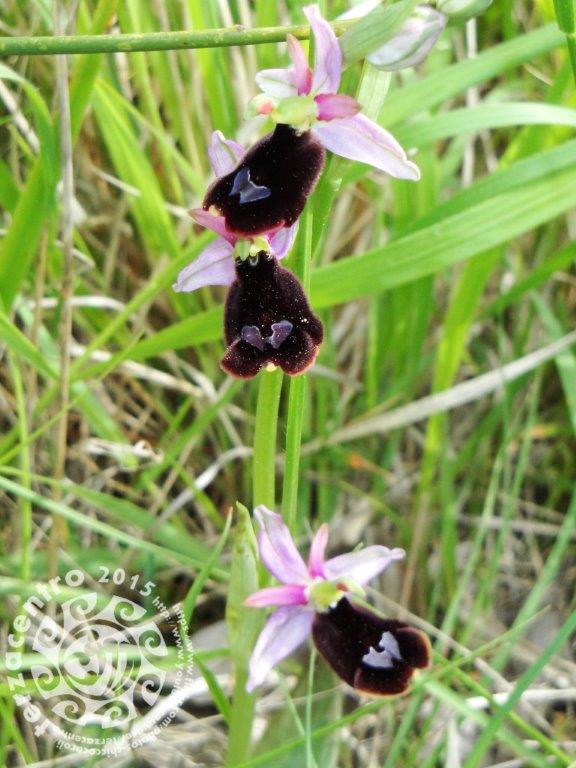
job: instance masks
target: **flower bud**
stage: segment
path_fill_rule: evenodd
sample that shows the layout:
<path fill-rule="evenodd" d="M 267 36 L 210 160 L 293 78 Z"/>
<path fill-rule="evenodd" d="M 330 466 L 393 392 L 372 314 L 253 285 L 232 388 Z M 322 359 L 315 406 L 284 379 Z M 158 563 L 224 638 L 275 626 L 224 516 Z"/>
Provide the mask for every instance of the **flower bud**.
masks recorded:
<path fill-rule="evenodd" d="M 452 19 L 459 20 L 467 20 L 484 12 L 493 0 L 437 0 L 437 6 L 440 11 Z"/>
<path fill-rule="evenodd" d="M 391 71 L 415 66 L 424 60 L 436 42 L 446 25 L 446 18 L 443 14 L 428 6 L 421 5 L 416 7 L 412 15 L 404 24 L 398 32 L 380 48 L 370 54 L 367 59 L 379 69 Z"/>
<path fill-rule="evenodd" d="M 259 116 L 268 116 L 274 109 L 277 106 L 278 100 L 273 98 L 266 94 L 262 93 L 257 95 L 249 101 L 244 114 L 245 119 L 250 119 Z"/>

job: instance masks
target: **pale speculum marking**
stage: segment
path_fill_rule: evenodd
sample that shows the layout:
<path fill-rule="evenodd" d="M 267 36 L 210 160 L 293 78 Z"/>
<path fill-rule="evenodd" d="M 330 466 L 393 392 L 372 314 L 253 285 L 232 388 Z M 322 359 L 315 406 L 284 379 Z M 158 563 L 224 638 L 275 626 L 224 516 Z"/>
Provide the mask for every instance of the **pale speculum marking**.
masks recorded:
<path fill-rule="evenodd" d="M 403 660 L 399 649 L 398 642 L 391 632 L 387 631 L 383 633 L 378 645 L 379 651 L 370 646 L 369 652 L 362 657 L 362 662 L 368 666 L 376 668 L 392 668 L 395 660 Z"/>
<path fill-rule="evenodd" d="M 249 203 L 268 198 L 271 194 L 271 190 L 267 187 L 258 185 L 251 181 L 249 168 L 245 167 L 236 174 L 229 196 L 239 195 L 240 199 L 240 204 Z"/>
<path fill-rule="evenodd" d="M 265 351 L 266 346 L 268 345 L 277 350 L 290 335 L 293 329 L 293 324 L 286 320 L 281 321 L 271 325 L 272 332 L 270 336 L 263 337 L 260 330 L 257 326 L 249 325 L 244 326 L 241 330 L 241 338 L 249 344 L 261 351 Z"/>

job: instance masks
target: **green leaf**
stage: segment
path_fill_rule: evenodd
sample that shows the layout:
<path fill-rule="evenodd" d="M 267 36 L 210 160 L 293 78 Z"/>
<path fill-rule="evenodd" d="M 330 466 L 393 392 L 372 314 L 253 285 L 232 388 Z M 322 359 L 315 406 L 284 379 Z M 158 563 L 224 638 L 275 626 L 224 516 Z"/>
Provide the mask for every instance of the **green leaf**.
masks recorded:
<path fill-rule="evenodd" d="M 263 621 L 262 611 L 247 607 L 243 603 L 247 596 L 257 590 L 259 585 L 257 545 L 248 508 L 237 502 L 237 519 L 233 537 L 233 546 L 229 588 L 226 609 L 226 619 L 230 651 L 234 664 L 235 682 L 229 732 L 228 756 L 227 765 L 234 765 L 243 762 L 249 751 L 254 705 L 254 695 L 247 692 L 248 668 L 249 660 Z"/>
<path fill-rule="evenodd" d="M 185 555 L 204 566 L 212 560 L 212 552 L 184 530 L 177 528 L 172 522 L 165 522 L 158 526 L 156 518 L 151 518 L 148 512 L 130 501 L 111 496 L 87 487 L 74 484 L 67 484 L 67 491 L 93 505 L 103 513 L 133 528 L 137 528 L 147 537 L 157 542 L 159 546 L 178 555 Z M 222 577 L 222 570 L 214 567 L 211 572 Z"/>
<path fill-rule="evenodd" d="M 48 498 L 4 477 L 0 476 L 0 487 L 6 492 L 29 501 L 37 507 L 53 514 L 58 514 L 73 523 L 102 535 L 106 539 L 117 541 L 133 548 L 146 551 L 156 556 L 163 562 L 177 562 L 198 566 L 198 560 L 192 555 L 171 551 L 164 547 L 138 538 L 70 507 L 63 503 L 54 501 Z"/>
<path fill-rule="evenodd" d="M 208 560 L 196 577 L 182 604 L 182 610 L 186 623 L 189 624 L 193 615 L 197 600 L 213 570 L 219 559 L 228 537 L 232 520 L 232 514 L 229 514 L 226 520 L 225 527 L 221 535 Z"/>
<path fill-rule="evenodd" d="M 562 44 L 564 38 L 553 23 L 539 30 L 520 35 L 512 40 L 489 49 L 476 57 L 445 67 L 394 92 L 389 95 L 383 117 L 386 126 L 395 125 L 425 110 L 438 105 L 464 91 L 471 86 L 487 81 L 506 70 L 535 59 Z"/>
<path fill-rule="evenodd" d="M 210 310 L 196 314 L 159 332 L 135 345 L 131 355 L 132 359 L 140 360 L 151 357 L 171 349 L 178 349 L 199 344 L 218 339 L 220 335 L 220 330 L 222 323 L 222 307 L 216 307 Z"/>
<path fill-rule="evenodd" d="M 227 724 L 230 723 L 232 708 L 230 703 L 224 692 L 219 684 L 217 679 L 209 667 L 200 661 L 196 655 L 195 660 L 195 664 L 198 668 L 204 679 L 212 696 L 212 700 Z"/>
<path fill-rule="evenodd" d="M 316 272 L 312 280 L 312 296 L 314 307 L 331 306 L 380 292 L 442 270 L 458 262 L 506 242 L 571 209 L 576 205 L 576 171 L 571 170 L 531 185 L 485 201 L 434 225 L 393 241 L 383 247 L 374 249 L 361 256 L 338 261 Z"/>
<path fill-rule="evenodd" d="M 26 360 L 29 363 L 38 371 L 48 378 L 54 379 L 57 375 L 56 370 L 50 365 L 42 354 L 32 343 L 8 318 L 5 313 L 0 310 L 0 337 L 12 352 Z"/>
<path fill-rule="evenodd" d="M 34 117 L 34 126 L 40 141 L 40 153 L 33 163 L 24 186 L 20 192 L 9 229 L 0 246 L 0 297 L 6 308 L 10 307 L 29 269 L 30 264 L 36 252 L 46 218 L 54 208 L 55 202 L 54 194 L 59 164 L 59 147 L 54 127 L 48 107 L 37 89 L 28 81 L 5 65 L 0 63 L 0 78 L 16 82 L 25 92 Z"/>
<path fill-rule="evenodd" d="M 576 612 L 573 612 L 546 648 L 522 675 L 507 698 L 506 703 L 498 707 L 496 712 L 482 730 L 464 764 L 464 768 L 478 768 L 486 752 L 493 744 L 493 740 L 496 736 L 509 715 L 520 701 L 522 695 L 536 679 L 555 655 L 569 639 L 576 628 Z"/>
<path fill-rule="evenodd" d="M 559 29 L 566 34 L 573 34 L 576 30 L 576 4 L 575 0 L 554 0 L 554 7 Z"/>
<path fill-rule="evenodd" d="M 458 109 L 426 119 L 418 120 L 396 129 L 394 134 L 404 146 L 422 146 L 441 139 L 478 132 L 483 130 L 514 126 L 543 124 L 569 126 L 576 128 L 576 110 L 558 106 L 528 102 L 526 103 L 510 103 L 486 104 L 473 108 Z"/>

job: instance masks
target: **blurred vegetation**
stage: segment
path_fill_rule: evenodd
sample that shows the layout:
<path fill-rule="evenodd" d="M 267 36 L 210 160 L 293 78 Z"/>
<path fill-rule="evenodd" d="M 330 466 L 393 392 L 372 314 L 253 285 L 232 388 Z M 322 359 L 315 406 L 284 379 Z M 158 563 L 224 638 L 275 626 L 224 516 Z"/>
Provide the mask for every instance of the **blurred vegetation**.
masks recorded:
<path fill-rule="evenodd" d="M 365 167 L 332 157 L 309 204 L 313 222 L 312 299 L 326 326 L 326 340 L 307 387 L 297 518 L 303 544 L 322 521 L 330 521 L 332 551 L 376 542 L 406 548 L 408 560 L 386 575 L 370 599 L 387 614 L 422 621 L 436 641 L 437 662 L 430 676 L 422 676 L 411 695 L 391 702 L 360 702 L 318 662 L 311 723 L 318 766 L 563 766 L 575 758 L 576 732 L 574 647 L 567 641 L 549 657 L 545 651 L 574 609 L 576 517 L 576 359 L 575 354 L 576 102 L 569 58 L 550 1 L 499 0 L 469 25 L 450 25 L 423 66 L 390 76 L 360 62 L 346 69 L 343 86 L 413 154 L 423 173 L 419 184 L 396 181 Z M 251 451 L 258 381 L 233 382 L 220 371 L 222 288 L 180 296 L 170 291 L 177 274 L 211 239 L 188 218 L 187 209 L 198 205 L 211 178 L 205 147 L 214 128 L 249 145 L 266 127 L 241 119 L 259 68 L 286 64 L 285 44 L 68 58 L 74 182 L 68 192 L 60 183 L 62 153 L 58 88 L 64 82 L 55 57 L 7 57 L 0 65 L 0 564 L 1 618 L 7 627 L 34 584 L 75 566 L 97 578 L 102 564 L 155 580 L 167 605 L 184 600 L 220 538 L 230 506 L 251 501 Z M 207 648 L 195 637 L 201 673 L 220 647 L 219 673 L 207 674 L 207 688 L 144 754 L 156 765 L 222 763 L 231 686 L 223 622 L 231 548 L 227 545 L 193 605 L 192 631 L 211 636 Z M 68 33 L 140 32 L 302 23 L 301 0 L 150 0 L 80 0 L 69 5 Z M 305 713 L 305 655 L 288 660 L 285 682 L 263 698 L 257 719 L 262 764 L 304 764 L 304 751 L 289 751 Z M 20 765 L 43 759 L 64 760 L 48 739 L 35 740 L 0 678 L 0 764 Z M 2 35 L 49 35 L 54 33 L 51 2 L 4 0 L 0 14 Z M 282 478 L 287 385 L 282 394 L 277 467 Z M 513 689 L 523 703 L 500 710 L 492 696 Z M 347 6 L 331 0 L 322 9 L 331 20 Z M 71 260 L 66 259 L 66 220 L 73 222 Z M 490 643 L 469 661 L 462 658 Z"/>

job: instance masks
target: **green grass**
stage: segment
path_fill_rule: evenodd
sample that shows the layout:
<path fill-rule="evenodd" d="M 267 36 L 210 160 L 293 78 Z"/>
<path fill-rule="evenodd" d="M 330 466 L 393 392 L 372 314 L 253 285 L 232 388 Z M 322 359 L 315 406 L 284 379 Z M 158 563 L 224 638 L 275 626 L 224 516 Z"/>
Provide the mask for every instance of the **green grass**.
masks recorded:
<path fill-rule="evenodd" d="M 304 379 L 265 375 L 251 382 L 232 382 L 221 372 L 223 289 L 176 295 L 170 288 L 179 270 L 198 255 L 212 237 L 194 227 L 185 210 L 198 205 L 211 178 L 205 147 L 214 128 L 249 144 L 264 130 L 242 120 L 258 68 L 285 65 L 285 45 L 241 37 L 249 45 L 70 56 L 70 94 L 75 200 L 62 200 L 59 190 L 62 157 L 55 57 L 5 56 L 0 64 L 0 557 L 0 765 L 66 765 L 67 755 L 48 736 L 36 736 L 12 698 L 5 661 L 6 638 L 22 605 L 37 587 L 73 568 L 84 572 L 103 603 L 122 588 L 98 580 L 104 568 L 152 582 L 165 605 L 182 604 L 196 650 L 199 682 L 177 718 L 139 755 L 100 759 L 99 765 L 201 765 L 443 767 L 568 766 L 576 760 L 574 564 L 576 560 L 576 354 L 572 337 L 576 316 L 576 99 L 574 89 L 574 10 L 570 2 L 500 0 L 469 27 L 450 25 L 423 66 L 390 76 L 361 61 L 373 33 L 386 34 L 395 16 L 381 16 L 380 27 L 348 28 L 345 45 L 353 60 L 343 79 L 345 89 L 412 151 L 424 174 L 418 184 L 399 182 L 333 156 L 308 204 L 289 267 L 303 278 L 327 335 L 316 365 Z M 270 689 L 251 697 L 243 692 L 247 659 L 264 615 L 240 605 L 260 578 L 246 516 L 228 514 L 237 503 L 267 502 L 283 512 L 304 549 L 322 521 L 330 524 L 333 553 L 377 542 L 406 548 L 408 557 L 368 592 L 378 610 L 420 624 L 434 639 L 435 662 L 404 697 L 383 701 L 359 698 L 307 652 L 288 658 Z M 98 35 L 113 29 L 129 35 L 187 30 L 217 44 L 204 30 L 240 24 L 248 28 L 302 26 L 302 2 L 80 0 L 70 33 Z M 3 36 L 52 36 L 52 3 L 6 1 L 0 11 Z M 73 206 L 73 334 L 66 333 L 61 288 L 67 276 L 60 224 Z M 482 378 L 556 342 L 562 342 L 503 381 Z M 26 691 L 35 693 L 31 670 L 39 653 L 26 646 Z M 343 0 L 324 0 L 323 11 L 331 21 L 346 7 Z M 57 439 L 65 421 L 67 440 L 63 474 Z M 62 352 L 71 356 L 70 377 L 62 375 Z M 156 611 L 148 595 L 139 600 L 150 616 Z M 257 738 L 251 747 L 247 737 L 254 717 Z"/>

